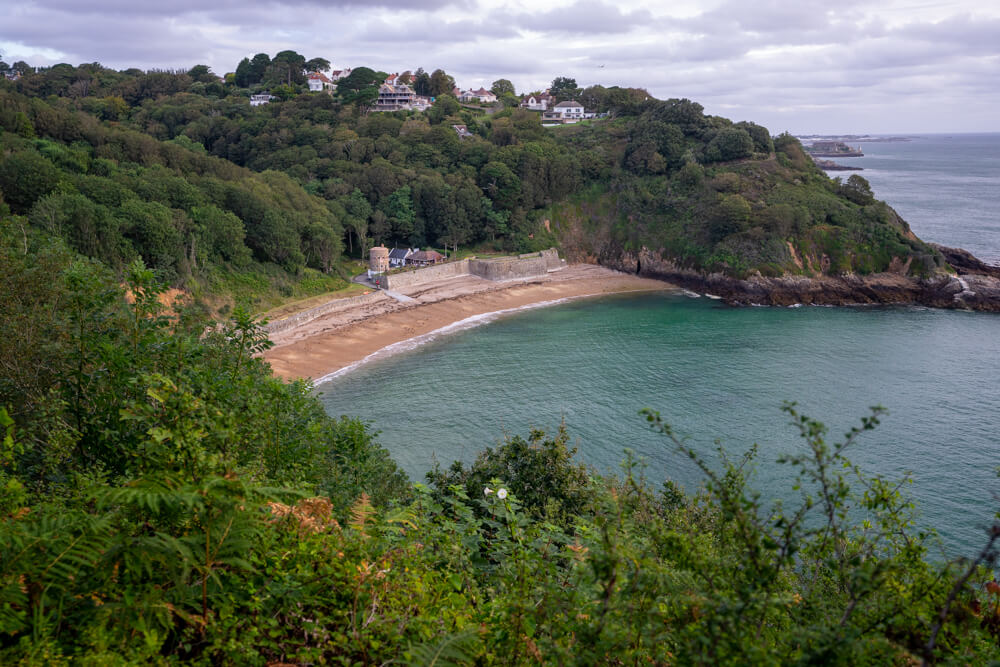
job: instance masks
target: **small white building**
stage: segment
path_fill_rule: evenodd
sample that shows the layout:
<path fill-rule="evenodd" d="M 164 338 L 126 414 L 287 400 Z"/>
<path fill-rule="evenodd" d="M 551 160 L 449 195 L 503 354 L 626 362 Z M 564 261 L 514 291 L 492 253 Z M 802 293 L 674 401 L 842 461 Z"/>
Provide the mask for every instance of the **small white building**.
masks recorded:
<path fill-rule="evenodd" d="M 255 94 L 250 96 L 250 105 L 254 107 L 262 105 L 267 104 L 273 100 L 277 99 L 276 97 L 271 95 L 268 93 L 261 94 Z"/>
<path fill-rule="evenodd" d="M 388 259 L 390 268 L 396 268 L 406 265 L 406 260 L 414 251 L 409 248 L 393 248 L 389 253 L 389 257 Z"/>
<path fill-rule="evenodd" d="M 332 82 L 335 82 L 350 75 L 353 69 L 350 68 L 346 68 L 342 70 L 335 70 L 331 71 L 329 78 Z"/>

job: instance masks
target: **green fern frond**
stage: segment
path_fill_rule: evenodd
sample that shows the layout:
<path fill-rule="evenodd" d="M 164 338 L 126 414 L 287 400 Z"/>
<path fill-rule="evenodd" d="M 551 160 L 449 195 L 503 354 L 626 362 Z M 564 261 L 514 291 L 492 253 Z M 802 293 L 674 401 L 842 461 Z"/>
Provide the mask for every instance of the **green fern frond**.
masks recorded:
<path fill-rule="evenodd" d="M 477 630 L 473 628 L 445 636 L 439 640 L 428 642 L 412 648 L 408 651 L 410 657 L 406 664 L 412 667 L 444 667 L 456 665 L 469 665 L 475 661 L 479 640 Z"/>

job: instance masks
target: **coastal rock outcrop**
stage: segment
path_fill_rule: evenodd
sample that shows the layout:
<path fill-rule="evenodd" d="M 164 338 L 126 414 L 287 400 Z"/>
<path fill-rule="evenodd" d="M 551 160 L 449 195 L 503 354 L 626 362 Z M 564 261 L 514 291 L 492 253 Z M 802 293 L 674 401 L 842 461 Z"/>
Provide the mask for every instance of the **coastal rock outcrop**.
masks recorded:
<path fill-rule="evenodd" d="M 897 273 L 856 274 L 811 276 L 790 274 L 774 277 L 755 275 L 743 280 L 720 273 L 707 273 L 684 267 L 657 252 L 643 248 L 638 253 L 605 247 L 597 262 L 610 268 L 666 281 L 690 290 L 722 297 L 727 303 L 784 306 L 799 304 L 833 305 L 894 304 L 919 304 L 933 307 L 1000 312 L 1000 268 L 987 265 L 964 250 L 943 248 L 946 257 L 961 257 L 955 268 L 958 275 L 940 274 L 927 279 Z"/>

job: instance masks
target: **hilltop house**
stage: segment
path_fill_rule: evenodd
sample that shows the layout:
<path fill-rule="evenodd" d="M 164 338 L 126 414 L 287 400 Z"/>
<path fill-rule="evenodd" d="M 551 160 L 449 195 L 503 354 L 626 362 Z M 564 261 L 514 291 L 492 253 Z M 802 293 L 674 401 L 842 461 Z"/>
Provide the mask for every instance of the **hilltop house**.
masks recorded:
<path fill-rule="evenodd" d="M 528 95 L 521 102 L 520 107 L 533 111 L 538 111 L 545 112 L 552 103 L 552 97 L 546 92 L 535 95 Z"/>
<path fill-rule="evenodd" d="M 308 75 L 308 79 L 309 91 L 314 92 L 331 91 L 337 86 L 326 76 L 320 72 L 313 72 Z"/>
<path fill-rule="evenodd" d="M 461 92 L 458 97 L 459 101 L 466 102 L 478 102 L 487 104 L 491 104 L 497 102 L 497 96 L 490 91 L 482 87 L 477 90 L 468 90 Z"/>
<path fill-rule="evenodd" d="M 353 69 L 350 68 L 346 68 L 342 70 L 333 70 L 328 78 L 333 82 L 335 82 L 350 75 Z"/>

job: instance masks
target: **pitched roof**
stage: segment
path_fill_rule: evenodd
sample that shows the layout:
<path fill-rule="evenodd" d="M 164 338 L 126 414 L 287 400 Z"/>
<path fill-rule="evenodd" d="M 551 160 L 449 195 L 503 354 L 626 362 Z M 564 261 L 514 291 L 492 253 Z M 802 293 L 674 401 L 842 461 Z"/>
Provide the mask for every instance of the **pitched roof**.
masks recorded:
<path fill-rule="evenodd" d="M 393 248 L 389 253 L 390 259 L 404 259 L 413 252 L 408 248 Z"/>
<path fill-rule="evenodd" d="M 564 101 L 555 105 L 555 108 L 582 107 L 583 105 L 576 101 Z"/>
<path fill-rule="evenodd" d="M 436 261 L 440 259 L 444 259 L 444 255 L 433 250 L 426 251 L 416 251 L 407 258 L 415 261 Z"/>
<path fill-rule="evenodd" d="M 492 94 L 492 92 L 482 87 L 481 88 L 475 91 L 474 92 L 479 95 L 483 95 Z"/>
<path fill-rule="evenodd" d="M 325 83 L 332 83 L 332 81 L 326 76 L 320 72 L 311 72 L 308 77 L 310 80 L 317 79 Z"/>

